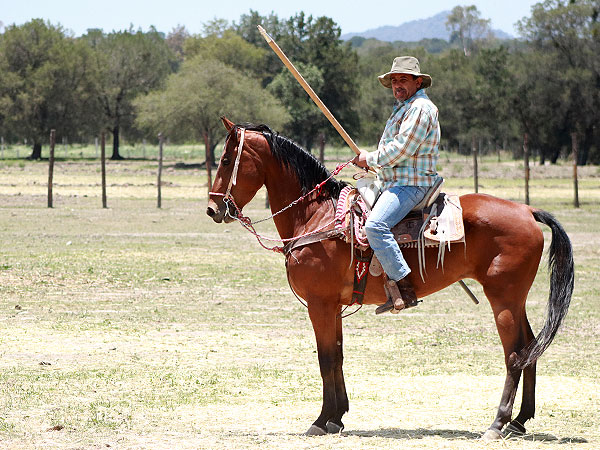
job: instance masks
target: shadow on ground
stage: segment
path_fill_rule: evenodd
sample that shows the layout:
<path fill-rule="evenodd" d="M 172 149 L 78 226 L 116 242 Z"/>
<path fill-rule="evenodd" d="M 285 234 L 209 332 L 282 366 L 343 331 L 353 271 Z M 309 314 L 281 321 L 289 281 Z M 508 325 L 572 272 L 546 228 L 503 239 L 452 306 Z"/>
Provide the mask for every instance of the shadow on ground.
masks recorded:
<path fill-rule="evenodd" d="M 382 437 L 394 439 L 422 439 L 430 437 L 440 437 L 445 439 L 476 440 L 482 438 L 482 433 L 478 433 L 462 430 L 440 429 L 408 429 L 391 428 L 387 429 L 345 431 L 341 434 L 349 436 L 372 437 Z M 519 436 L 508 436 L 512 440 L 521 440 L 541 442 L 548 442 L 564 444 L 588 443 L 586 439 L 578 437 L 567 437 L 559 438 L 553 435 L 542 433 L 536 434 L 527 434 Z"/>

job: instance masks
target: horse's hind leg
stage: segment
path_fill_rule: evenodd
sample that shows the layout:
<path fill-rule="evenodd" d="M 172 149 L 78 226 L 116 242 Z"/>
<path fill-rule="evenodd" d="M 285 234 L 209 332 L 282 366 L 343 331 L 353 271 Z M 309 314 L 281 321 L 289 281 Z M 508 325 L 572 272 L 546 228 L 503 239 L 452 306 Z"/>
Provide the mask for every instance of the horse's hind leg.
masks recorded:
<path fill-rule="evenodd" d="M 483 436 L 485 440 L 499 439 L 502 435 L 502 429 L 511 419 L 516 393 L 522 370 L 513 368 L 513 364 L 519 351 L 525 346 L 529 339 L 524 330 L 529 327 L 524 308 L 526 293 L 520 295 L 510 296 L 503 292 L 502 298 L 511 298 L 516 300 L 510 303 L 502 302 L 497 295 L 490 295 L 490 289 L 485 289 L 493 310 L 496 324 L 503 347 L 507 370 L 503 392 L 495 420 Z M 527 382 L 529 393 L 531 374 Z"/>
<path fill-rule="evenodd" d="M 516 393 L 521 374 L 521 370 L 512 370 L 508 368 L 502 395 L 496 418 L 490 427 L 486 432 L 483 437 L 486 440 L 492 440 L 499 439 L 502 435 L 502 430 L 506 423 L 510 421 Z"/>
<path fill-rule="evenodd" d="M 536 365 L 534 362 L 532 365 L 528 366 L 523 369 L 523 391 L 521 409 L 517 417 L 511 421 L 509 425 L 506 428 L 504 434 L 524 434 L 526 430 L 524 425 L 526 421 L 534 417 L 535 411 L 535 396 L 536 374 Z M 534 338 L 534 336 L 527 318 L 525 316 L 524 333 L 526 337 L 524 344 L 526 347 Z"/>

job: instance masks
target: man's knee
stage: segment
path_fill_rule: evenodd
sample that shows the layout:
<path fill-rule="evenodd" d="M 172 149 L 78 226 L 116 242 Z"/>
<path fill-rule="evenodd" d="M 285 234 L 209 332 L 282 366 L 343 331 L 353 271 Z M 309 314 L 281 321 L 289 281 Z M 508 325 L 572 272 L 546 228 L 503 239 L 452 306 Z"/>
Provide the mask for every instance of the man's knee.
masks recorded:
<path fill-rule="evenodd" d="M 385 223 L 376 221 L 367 220 L 364 227 L 365 232 L 368 238 L 371 236 L 376 236 L 381 235 L 390 231 L 389 227 Z"/>

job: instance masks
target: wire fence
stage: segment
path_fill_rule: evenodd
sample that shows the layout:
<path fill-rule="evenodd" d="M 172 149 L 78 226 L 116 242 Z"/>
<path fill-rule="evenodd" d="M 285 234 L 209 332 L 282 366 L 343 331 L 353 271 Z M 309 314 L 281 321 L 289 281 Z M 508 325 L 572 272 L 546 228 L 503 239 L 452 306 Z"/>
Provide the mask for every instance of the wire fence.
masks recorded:
<path fill-rule="evenodd" d="M 57 142 L 55 146 L 55 160 L 91 160 L 100 159 L 100 139 L 98 143 L 84 144 L 72 144 Z M 166 142 L 165 147 L 164 158 L 168 160 L 195 161 L 204 162 L 206 152 L 203 144 L 184 144 L 170 145 Z M 127 159 L 150 160 L 157 160 L 159 156 L 159 147 L 158 142 L 150 144 L 142 142 L 134 144 L 121 144 L 119 148 L 119 155 Z M 23 144 L 5 144 L 0 146 L 0 160 L 15 160 L 27 158 L 32 152 L 32 146 Z M 49 155 L 49 146 L 45 144 L 42 148 L 42 158 L 47 159 Z M 112 143 L 107 141 L 106 148 L 107 157 L 112 156 Z"/>

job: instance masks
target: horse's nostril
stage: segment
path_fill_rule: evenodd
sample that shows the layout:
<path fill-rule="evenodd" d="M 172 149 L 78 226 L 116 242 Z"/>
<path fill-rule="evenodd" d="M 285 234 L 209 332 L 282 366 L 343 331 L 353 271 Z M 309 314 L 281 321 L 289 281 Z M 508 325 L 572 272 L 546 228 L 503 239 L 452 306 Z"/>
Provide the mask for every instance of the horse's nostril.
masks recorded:
<path fill-rule="evenodd" d="M 207 215 L 210 217 L 214 217 L 216 215 L 216 211 L 211 207 L 208 207 L 206 211 Z"/>

